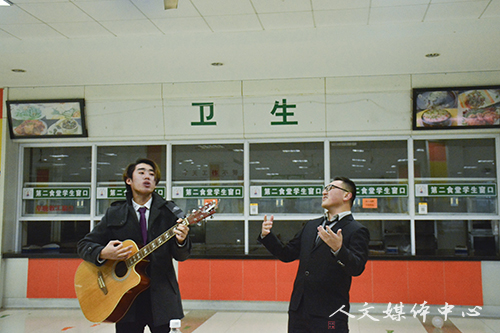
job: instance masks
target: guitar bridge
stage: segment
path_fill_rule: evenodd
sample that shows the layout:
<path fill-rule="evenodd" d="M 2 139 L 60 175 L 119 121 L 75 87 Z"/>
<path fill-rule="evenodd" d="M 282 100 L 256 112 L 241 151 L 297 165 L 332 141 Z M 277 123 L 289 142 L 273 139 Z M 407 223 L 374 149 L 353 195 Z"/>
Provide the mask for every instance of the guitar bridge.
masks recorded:
<path fill-rule="evenodd" d="M 104 278 L 104 277 L 101 271 L 98 271 L 97 273 L 98 277 L 97 279 L 98 285 L 101 290 L 104 294 L 105 295 L 107 295 L 108 291 L 108 290 L 105 283 Z"/>

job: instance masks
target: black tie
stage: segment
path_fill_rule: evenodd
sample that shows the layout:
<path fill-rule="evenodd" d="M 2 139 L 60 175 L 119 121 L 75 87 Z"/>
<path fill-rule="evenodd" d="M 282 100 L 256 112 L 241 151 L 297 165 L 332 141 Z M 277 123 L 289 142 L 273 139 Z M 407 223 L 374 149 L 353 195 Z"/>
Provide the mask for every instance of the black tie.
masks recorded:
<path fill-rule="evenodd" d="M 147 243 L 147 223 L 145 214 L 147 210 L 147 208 L 146 207 L 142 207 L 138 209 L 138 210 L 140 214 L 140 223 L 142 234 L 143 241 L 143 245 L 146 245 Z"/>
<path fill-rule="evenodd" d="M 326 225 L 327 225 L 331 228 L 336 224 L 339 218 L 339 214 L 335 215 L 331 221 L 328 221 L 328 220 L 327 216 L 325 216 L 324 220 L 321 225 L 326 231 Z M 317 245 L 318 244 L 320 239 L 319 234 L 318 234 L 315 241 L 315 245 Z"/>

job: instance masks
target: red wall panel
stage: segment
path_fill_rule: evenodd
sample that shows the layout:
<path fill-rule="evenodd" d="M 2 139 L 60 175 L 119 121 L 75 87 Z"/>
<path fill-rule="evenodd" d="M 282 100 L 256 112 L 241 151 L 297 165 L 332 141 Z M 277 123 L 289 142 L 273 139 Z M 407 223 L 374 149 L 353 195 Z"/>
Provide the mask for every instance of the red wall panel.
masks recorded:
<path fill-rule="evenodd" d="M 351 293 L 351 303 L 401 303 L 410 305 L 423 303 L 440 305 L 446 303 L 452 305 L 483 306 L 481 262 L 447 261 L 424 261 L 383 260 L 379 261 L 368 261 L 365 271 L 361 276 L 353 278 Z M 281 301 L 289 302 L 299 262 L 283 263 L 277 260 L 234 260 L 190 259 L 179 263 L 178 276 L 182 298 L 188 300 Z M 30 259 L 28 265 L 27 298 L 75 298 L 74 283 L 74 274 L 82 259 Z"/>

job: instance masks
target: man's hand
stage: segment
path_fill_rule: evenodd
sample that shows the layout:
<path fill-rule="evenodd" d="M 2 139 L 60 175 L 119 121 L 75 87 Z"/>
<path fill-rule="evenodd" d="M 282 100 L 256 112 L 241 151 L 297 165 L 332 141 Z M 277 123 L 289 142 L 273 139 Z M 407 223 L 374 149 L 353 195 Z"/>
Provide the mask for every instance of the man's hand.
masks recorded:
<path fill-rule="evenodd" d="M 126 259 L 130 256 L 132 252 L 131 250 L 133 246 L 131 245 L 124 247 L 122 242 L 117 240 L 112 240 L 102 249 L 100 255 L 100 259 L 105 260 L 109 259 L 112 260 L 122 260 Z"/>
<path fill-rule="evenodd" d="M 274 217 L 275 216 L 271 215 L 270 220 L 267 220 L 267 215 L 264 216 L 264 221 L 262 225 L 261 233 L 261 237 L 263 238 L 267 236 L 271 231 L 273 224 Z"/>
<path fill-rule="evenodd" d="M 181 224 L 178 223 L 180 223 L 184 220 L 178 218 L 177 222 L 178 224 L 174 231 L 177 241 L 180 245 L 182 245 L 187 237 L 189 231 L 189 227 L 185 225 Z"/>
<path fill-rule="evenodd" d="M 320 225 L 318 228 L 318 234 L 321 239 L 335 252 L 337 252 L 342 246 L 343 241 L 342 230 L 338 229 L 337 233 L 335 233 L 331 230 L 329 226 L 326 226 L 326 229 L 324 228 Z"/>

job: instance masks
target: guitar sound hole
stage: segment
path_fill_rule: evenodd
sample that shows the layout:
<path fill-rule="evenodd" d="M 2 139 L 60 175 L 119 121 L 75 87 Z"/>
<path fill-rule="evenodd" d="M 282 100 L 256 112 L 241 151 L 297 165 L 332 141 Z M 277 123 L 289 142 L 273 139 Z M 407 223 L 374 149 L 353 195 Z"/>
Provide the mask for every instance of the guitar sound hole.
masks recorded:
<path fill-rule="evenodd" d="M 125 261 L 119 261 L 115 267 L 115 272 L 116 276 L 120 278 L 126 275 L 127 271 L 128 271 L 126 266 Z"/>

